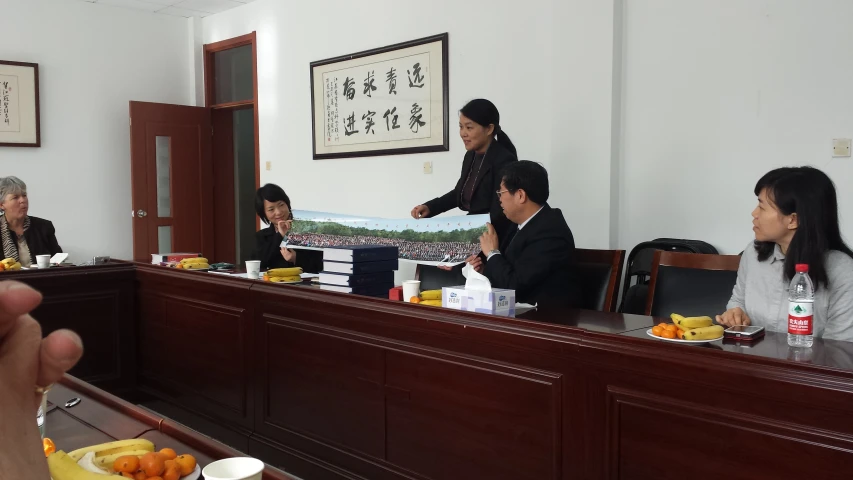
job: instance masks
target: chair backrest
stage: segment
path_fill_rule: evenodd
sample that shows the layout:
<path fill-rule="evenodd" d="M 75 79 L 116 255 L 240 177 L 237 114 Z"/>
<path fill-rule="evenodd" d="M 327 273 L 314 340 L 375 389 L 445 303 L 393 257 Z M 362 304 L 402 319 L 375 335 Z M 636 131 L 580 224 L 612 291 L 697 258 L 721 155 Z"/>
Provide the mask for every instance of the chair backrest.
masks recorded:
<path fill-rule="evenodd" d="M 615 312 L 617 308 L 618 296 L 618 291 L 621 281 L 625 254 L 625 250 L 604 250 L 576 249 L 576 265 L 582 292 L 582 303 L 579 308 L 609 312 Z"/>
<path fill-rule="evenodd" d="M 657 251 L 654 256 L 646 311 L 647 315 L 665 317 L 675 312 L 685 316 L 712 316 L 724 312 L 737 279 L 737 272 L 741 256 L 734 255 L 716 255 Z"/>
<path fill-rule="evenodd" d="M 443 270 L 431 265 L 418 264 L 416 268 L 415 280 L 420 280 L 420 290 L 439 290 L 443 287 L 457 286 L 465 284 L 466 278 L 462 275 L 461 270 L 457 269 L 449 271 Z"/>

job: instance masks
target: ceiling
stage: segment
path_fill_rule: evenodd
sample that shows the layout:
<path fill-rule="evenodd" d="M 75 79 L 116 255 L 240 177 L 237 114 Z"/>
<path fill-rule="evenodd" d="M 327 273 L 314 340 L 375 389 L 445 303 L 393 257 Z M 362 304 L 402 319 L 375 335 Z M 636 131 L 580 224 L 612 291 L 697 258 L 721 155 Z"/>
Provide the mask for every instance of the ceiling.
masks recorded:
<path fill-rule="evenodd" d="M 184 17 L 203 17 L 243 5 L 255 0 L 75 0 L 111 7 L 118 7 L 166 15 Z"/>

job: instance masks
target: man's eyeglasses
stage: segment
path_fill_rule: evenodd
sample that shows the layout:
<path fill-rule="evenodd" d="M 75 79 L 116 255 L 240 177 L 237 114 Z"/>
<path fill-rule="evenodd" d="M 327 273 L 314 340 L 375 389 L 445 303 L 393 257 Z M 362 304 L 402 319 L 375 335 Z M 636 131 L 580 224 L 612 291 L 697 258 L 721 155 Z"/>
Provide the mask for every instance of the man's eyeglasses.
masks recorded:
<path fill-rule="evenodd" d="M 510 190 L 498 190 L 499 191 L 496 191 L 497 196 L 500 200 L 502 193 L 511 192 Z"/>

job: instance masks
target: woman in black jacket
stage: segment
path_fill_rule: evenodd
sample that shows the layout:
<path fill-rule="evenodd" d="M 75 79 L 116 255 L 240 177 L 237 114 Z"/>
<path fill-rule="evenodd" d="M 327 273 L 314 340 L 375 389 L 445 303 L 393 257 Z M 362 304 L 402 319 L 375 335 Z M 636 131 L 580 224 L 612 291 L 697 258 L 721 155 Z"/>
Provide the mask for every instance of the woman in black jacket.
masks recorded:
<path fill-rule="evenodd" d="M 28 200 L 26 184 L 17 177 L 11 176 L 0 179 L 0 208 L 4 212 L 0 220 L 0 240 L 2 240 L 3 258 L 13 258 L 27 268 L 34 264 L 36 255 L 53 255 L 63 252 L 55 236 L 55 228 L 50 221 L 28 215 Z"/>
<path fill-rule="evenodd" d="M 261 271 L 273 268 L 287 268 L 297 266 L 308 272 L 317 272 L 316 259 L 305 252 L 300 252 L 280 246 L 283 240 L 291 228 L 293 219 L 290 200 L 282 188 L 274 184 L 267 184 L 257 190 L 255 201 L 256 212 L 261 221 L 270 226 L 257 232 L 255 246 L 251 254 L 251 260 L 261 260 Z"/>
<path fill-rule="evenodd" d="M 459 119 L 460 135 L 467 151 L 463 161 L 461 175 L 454 189 L 444 195 L 412 208 L 411 215 L 416 219 L 436 216 L 457 207 L 471 214 L 480 214 L 489 213 L 491 222 L 500 236 L 510 225 L 501 208 L 496 193 L 500 185 L 499 173 L 505 165 L 518 160 L 515 147 L 500 125 L 500 115 L 494 104 L 488 100 L 476 99 L 471 101 L 460 110 Z"/>

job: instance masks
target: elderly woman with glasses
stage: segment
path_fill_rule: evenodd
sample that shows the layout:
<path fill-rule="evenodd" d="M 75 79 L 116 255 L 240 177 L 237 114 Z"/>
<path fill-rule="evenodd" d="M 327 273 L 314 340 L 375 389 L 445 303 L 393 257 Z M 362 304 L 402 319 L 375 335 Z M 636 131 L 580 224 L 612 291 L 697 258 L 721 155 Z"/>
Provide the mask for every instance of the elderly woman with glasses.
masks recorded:
<path fill-rule="evenodd" d="M 29 207 L 26 184 L 17 177 L 10 176 L 0 179 L 0 208 L 3 214 L 0 218 L 0 239 L 2 240 L 3 258 L 12 258 L 21 263 L 22 267 L 29 267 L 35 263 L 35 256 L 47 254 L 52 255 L 63 252 L 56 239 L 54 226 L 50 221 L 28 215 Z"/>

